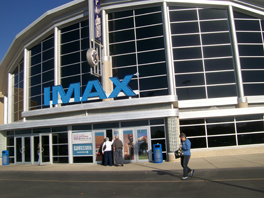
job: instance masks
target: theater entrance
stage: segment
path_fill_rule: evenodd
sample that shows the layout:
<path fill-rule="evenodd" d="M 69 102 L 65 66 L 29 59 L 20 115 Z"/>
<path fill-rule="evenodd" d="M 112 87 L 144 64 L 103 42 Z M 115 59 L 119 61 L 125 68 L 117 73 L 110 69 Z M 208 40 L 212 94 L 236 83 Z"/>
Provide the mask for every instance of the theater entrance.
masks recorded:
<path fill-rule="evenodd" d="M 113 137 L 117 136 L 118 134 L 120 139 L 123 143 L 123 155 L 125 162 L 137 162 L 148 161 L 152 161 L 150 134 L 150 130 L 149 127 L 139 127 L 135 128 L 115 129 L 113 131 Z"/>
<path fill-rule="evenodd" d="M 32 155 L 31 153 L 31 149 L 32 141 L 30 136 L 26 136 L 28 137 L 16 137 L 15 140 L 16 149 L 15 156 L 15 162 L 19 164 L 30 164 L 31 162 Z"/>

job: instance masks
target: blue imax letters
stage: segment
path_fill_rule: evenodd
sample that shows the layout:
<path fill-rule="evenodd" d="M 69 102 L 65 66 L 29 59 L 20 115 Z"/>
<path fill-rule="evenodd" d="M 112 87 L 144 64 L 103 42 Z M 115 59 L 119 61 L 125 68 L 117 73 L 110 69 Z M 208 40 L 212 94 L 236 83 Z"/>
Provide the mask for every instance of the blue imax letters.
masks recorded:
<path fill-rule="evenodd" d="M 58 93 L 60 96 L 63 104 L 64 103 L 69 103 L 72 94 L 74 94 L 74 102 L 80 102 L 87 101 L 89 97 L 90 98 L 94 97 L 98 97 L 101 99 L 106 99 L 107 97 L 99 81 L 97 80 L 93 80 L 95 81 L 89 81 L 87 85 L 83 94 L 82 99 L 80 99 L 80 83 L 78 83 L 70 84 L 67 93 L 65 93 L 62 86 L 61 85 L 52 87 L 52 104 L 54 105 L 58 104 Z M 108 98 L 116 98 L 121 91 L 122 91 L 128 96 L 132 96 L 136 95 L 128 85 L 128 84 L 133 76 L 134 75 L 127 75 L 120 83 L 120 81 L 117 77 L 113 77 L 109 78 L 114 84 L 116 86 L 115 88 L 109 96 Z M 46 87 L 45 89 L 44 87 L 44 105 L 49 107 L 50 103 L 50 87 Z M 96 91 L 97 92 L 91 92 L 94 87 Z"/>

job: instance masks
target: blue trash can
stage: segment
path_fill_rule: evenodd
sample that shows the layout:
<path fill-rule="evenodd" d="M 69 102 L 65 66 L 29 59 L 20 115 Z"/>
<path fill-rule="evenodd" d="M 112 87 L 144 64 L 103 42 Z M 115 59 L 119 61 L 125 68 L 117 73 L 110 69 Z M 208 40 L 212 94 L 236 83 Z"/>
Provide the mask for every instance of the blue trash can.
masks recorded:
<path fill-rule="evenodd" d="M 7 150 L 3 150 L 2 153 L 2 165 L 9 165 L 9 151 Z"/>
<path fill-rule="evenodd" d="M 154 144 L 153 146 L 154 158 L 154 162 L 157 163 L 162 163 L 163 161 L 162 147 L 161 146 L 163 145 L 159 144 Z"/>

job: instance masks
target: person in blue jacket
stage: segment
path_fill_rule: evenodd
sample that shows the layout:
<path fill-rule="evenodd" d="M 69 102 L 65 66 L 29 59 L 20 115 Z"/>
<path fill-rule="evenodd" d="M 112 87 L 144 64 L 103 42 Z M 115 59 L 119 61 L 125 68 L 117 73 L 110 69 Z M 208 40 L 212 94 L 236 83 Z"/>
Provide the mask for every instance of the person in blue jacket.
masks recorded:
<path fill-rule="evenodd" d="M 188 165 L 188 164 L 191 154 L 190 149 L 191 151 L 191 143 L 189 139 L 187 139 L 185 134 L 183 133 L 181 133 L 180 136 L 181 142 L 180 147 L 182 148 L 183 152 L 183 156 L 181 158 L 181 165 L 183 168 L 183 175 L 182 180 L 184 180 L 188 179 L 188 173 L 190 177 L 192 177 L 194 172 L 194 170 L 189 168 Z"/>

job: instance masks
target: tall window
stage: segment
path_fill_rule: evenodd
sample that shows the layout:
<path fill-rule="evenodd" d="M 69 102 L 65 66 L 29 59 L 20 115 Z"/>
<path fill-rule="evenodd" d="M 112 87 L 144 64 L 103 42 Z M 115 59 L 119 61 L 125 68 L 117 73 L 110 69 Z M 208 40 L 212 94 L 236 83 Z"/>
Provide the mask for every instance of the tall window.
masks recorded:
<path fill-rule="evenodd" d="M 65 92 L 69 89 L 70 84 L 75 83 L 80 83 L 81 89 L 81 94 L 82 96 L 88 82 L 92 80 L 97 80 L 101 81 L 101 78 L 96 77 L 90 74 L 90 67 L 88 64 L 86 57 L 86 53 L 89 48 L 89 31 L 88 20 L 81 22 L 61 29 L 61 84 Z"/>
<path fill-rule="evenodd" d="M 174 61 L 175 73 L 176 89 L 179 100 L 211 98 L 237 96 L 236 89 L 231 45 L 227 15 L 227 10 L 217 9 L 189 8 L 170 7 L 170 15 L 171 31 Z"/>
<path fill-rule="evenodd" d="M 263 115 L 261 114 L 259 115 L 250 115 L 231 117 L 211 118 L 191 120 L 180 120 L 180 131 L 186 134 L 190 140 L 192 144 L 192 148 L 210 148 L 217 147 L 234 146 L 252 144 L 264 144 L 264 134 Z"/>
<path fill-rule="evenodd" d="M 246 96 L 260 95 L 264 95 L 264 56 L 263 45 L 264 47 L 263 38 L 264 24 L 264 20 L 246 15 L 238 12 L 234 12 L 236 31 L 239 49 L 240 58 L 242 73 L 244 92 Z"/>
<path fill-rule="evenodd" d="M 22 59 L 18 65 L 13 73 L 13 85 L 12 90 L 13 90 L 12 94 L 14 94 L 11 96 L 13 100 L 12 105 L 13 105 L 12 112 L 12 119 L 14 122 L 17 121 L 22 120 L 21 114 L 23 111 L 23 101 L 24 87 L 23 83 L 24 69 L 24 62 Z"/>
<path fill-rule="evenodd" d="M 110 54 L 112 57 L 113 76 L 117 76 L 119 79 L 123 79 L 125 75 L 138 73 L 139 74 L 134 76 L 128 85 L 134 90 L 139 90 L 139 95 L 136 97 L 147 97 L 164 95 L 168 95 L 168 90 L 166 66 L 165 56 L 164 41 L 161 7 L 152 7 L 154 8 L 139 9 L 113 13 L 109 13 L 109 30 Z"/>
<path fill-rule="evenodd" d="M 44 101 L 44 88 L 46 87 L 50 87 L 54 86 L 54 37 L 52 34 L 51 36 L 45 39 L 31 49 L 30 65 L 29 86 L 29 110 L 39 109 L 46 108 L 42 105 L 44 104 L 43 99 Z"/>

